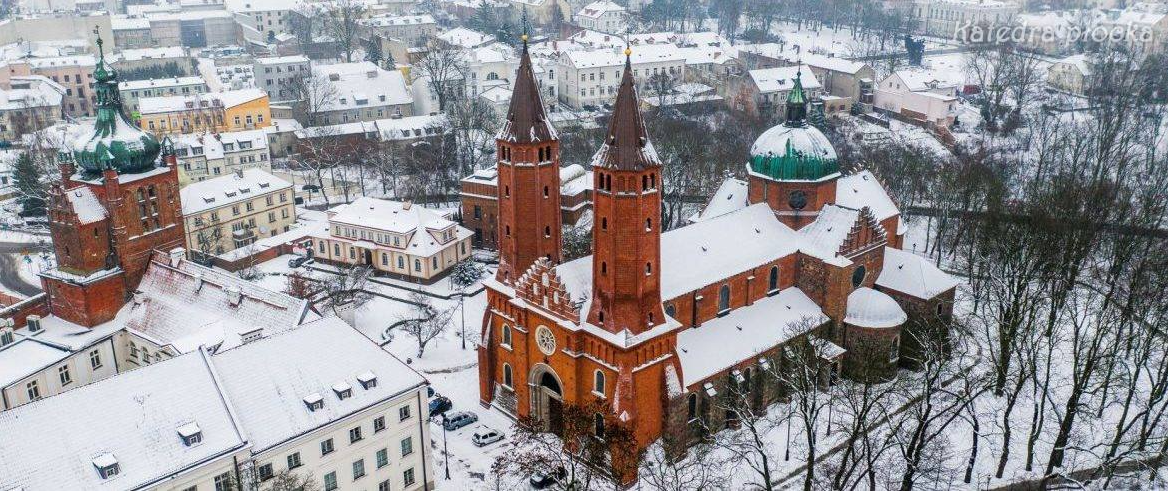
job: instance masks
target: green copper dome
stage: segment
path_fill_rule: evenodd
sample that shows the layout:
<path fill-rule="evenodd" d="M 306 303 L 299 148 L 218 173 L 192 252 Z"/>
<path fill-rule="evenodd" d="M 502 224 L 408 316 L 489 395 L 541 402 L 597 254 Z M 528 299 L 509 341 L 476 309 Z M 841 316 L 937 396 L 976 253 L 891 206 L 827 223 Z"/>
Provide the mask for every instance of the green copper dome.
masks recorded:
<path fill-rule="evenodd" d="M 142 130 L 127 119 L 123 113 L 118 88 L 117 72 L 104 61 L 103 41 L 98 37 L 99 58 L 94 73 L 97 108 L 97 116 L 88 137 L 82 137 L 72 143 L 72 156 L 75 163 L 86 173 L 99 173 L 110 167 L 121 174 L 142 172 L 154 168 L 161 149 L 159 141 L 152 135 Z"/>
<path fill-rule="evenodd" d="M 751 157 L 748 165 L 751 172 L 777 180 L 819 180 L 839 172 L 838 158 L 833 146 L 821 131 L 807 124 L 807 99 L 802 87 L 800 75 L 797 73 L 792 90 L 788 93 L 786 123 L 770 128 L 757 138 L 751 149 Z"/>

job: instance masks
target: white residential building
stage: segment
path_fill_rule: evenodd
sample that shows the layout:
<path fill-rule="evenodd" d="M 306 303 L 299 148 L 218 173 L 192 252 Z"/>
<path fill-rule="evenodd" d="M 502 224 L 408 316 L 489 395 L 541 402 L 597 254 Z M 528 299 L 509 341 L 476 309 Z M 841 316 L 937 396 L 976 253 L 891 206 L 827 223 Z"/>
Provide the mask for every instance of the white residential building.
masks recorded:
<path fill-rule="evenodd" d="M 968 33 L 962 30 L 963 27 L 980 26 L 983 30 L 990 26 L 1001 27 L 1011 23 L 1020 9 L 1018 3 L 998 0 L 916 0 L 913 14 L 919 22 L 921 31 L 927 34 L 957 40 L 965 40 Z"/>
<path fill-rule="evenodd" d="M 428 14 L 410 15 L 384 14 L 360 20 L 360 24 L 366 28 L 369 32 L 385 38 L 391 38 L 400 40 L 408 46 L 420 46 L 428 39 L 437 34 L 437 24 L 433 16 Z"/>
<path fill-rule="evenodd" d="M 470 257 L 472 232 L 437 211 L 407 202 L 399 202 L 366 197 L 361 197 L 349 204 L 339 206 L 329 211 L 329 226 L 327 231 L 317 231 L 311 236 L 316 243 L 314 256 L 318 259 L 343 264 L 367 264 L 380 272 L 429 283 L 437 279 L 459 262 Z"/>
<path fill-rule="evenodd" d="M 624 35 L 628 25 L 628 12 L 626 8 L 614 2 L 607 0 L 601 0 L 589 4 L 575 14 L 575 21 L 579 27 L 610 34 Z"/>
<path fill-rule="evenodd" d="M 62 103 L 65 99 L 67 89 L 47 77 L 38 75 L 14 76 L 10 78 L 8 89 L 0 89 L 0 140 L 12 142 L 27 134 L 40 130 L 61 120 L 63 115 Z"/>
<path fill-rule="evenodd" d="M 1077 95 L 1084 95 L 1089 87 L 1088 83 L 1092 73 L 1092 60 L 1085 54 L 1077 54 L 1056 61 L 1048 66 L 1046 81 L 1054 89 Z"/>
<path fill-rule="evenodd" d="M 620 82 L 625 56 L 620 49 L 603 49 L 567 51 L 560 59 L 562 75 L 559 79 L 560 100 L 574 108 L 612 104 Z M 685 78 L 685 58 L 672 44 L 638 46 L 632 49 L 631 60 L 635 79 L 642 91 L 649 86 L 651 77 L 658 75 L 667 75 L 679 83 Z"/>
<path fill-rule="evenodd" d="M 899 70 L 888 76 L 877 85 L 874 96 L 874 105 L 876 109 L 898 114 L 912 119 L 939 126 L 947 127 L 952 125 L 957 115 L 958 93 L 963 89 L 962 74 L 940 70 L 931 70 L 920 68 Z"/>
<path fill-rule="evenodd" d="M 300 55 L 272 57 L 261 57 L 254 60 L 252 68 L 255 86 L 268 92 L 270 98 L 273 103 L 293 101 L 298 98 L 297 82 L 298 78 L 311 76 L 311 62 L 306 56 Z"/>
<path fill-rule="evenodd" d="M 385 70 L 370 62 L 355 62 L 312 66 L 314 76 L 327 81 L 336 94 L 318 108 L 324 123 L 329 124 L 376 120 L 396 116 L 409 116 L 413 114 L 413 98 L 401 72 Z"/>
<path fill-rule="evenodd" d="M 139 100 L 146 97 L 181 96 L 208 93 L 208 88 L 204 78 L 197 76 L 188 77 L 181 77 L 125 81 L 119 83 L 119 92 L 124 108 L 132 113 L 136 113 L 139 109 Z"/>
<path fill-rule="evenodd" d="M 73 489 L 143 489 L 147 490 L 242 489 L 259 485 L 283 471 L 315 479 L 318 489 L 351 489 L 350 483 L 370 489 L 416 490 L 433 488 L 434 474 L 427 414 L 426 381 L 419 374 L 335 317 L 312 321 L 292 330 L 272 335 L 247 333 L 241 346 L 215 353 L 202 347 L 154 365 L 117 376 L 0 414 L 0 488 L 29 491 Z M 93 415 L 101 415 L 100 424 L 94 424 Z"/>

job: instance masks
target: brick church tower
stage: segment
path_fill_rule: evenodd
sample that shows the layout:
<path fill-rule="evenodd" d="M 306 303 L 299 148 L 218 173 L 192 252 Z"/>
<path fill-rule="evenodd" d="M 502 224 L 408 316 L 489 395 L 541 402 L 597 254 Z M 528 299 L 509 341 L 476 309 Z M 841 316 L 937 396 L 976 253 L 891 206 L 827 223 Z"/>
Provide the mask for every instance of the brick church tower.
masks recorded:
<path fill-rule="evenodd" d="M 74 141 L 70 150 L 61 152 L 60 163 L 62 181 L 51 188 L 48 213 L 58 267 L 41 273 L 42 285 L 47 293 L 52 314 L 77 324 L 92 327 L 112 319 L 141 280 L 154 249 L 167 250 L 183 246 L 183 230 L 176 158 L 168 141 L 164 146 L 153 136 L 137 127 L 124 116 L 119 96 L 117 73 L 105 62 L 102 41 L 98 38 L 99 57 L 94 76 L 98 112 L 90 137 Z"/>
<path fill-rule="evenodd" d="M 660 178 L 661 164 L 649 140 L 640 110 L 630 59 L 631 50 L 625 49 L 626 61 L 609 128 L 603 145 L 593 160 L 594 186 L 594 207 L 592 276 L 593 280 L 592 299 L 587 321 L 614 333 L 627 329 L 631 334 L 638 334 L 664 322 L 659 269 L 660 259 L 660 225 L 661 209 Z"/>
<path fill-rule="evenodd" d="M 500 263 L 496 278 L 503 283 L 511 283 L 525 272 L 538 258 L 546 258 L 556 265 L 561 261 L 560 160 L 558 136 L 547 118 L 540 91 L 533 72 L 525 34 L 523 38 L 522 55 L 505 123 L 496 138 L 497 150 L 499 221 L 498 228 Z"/>

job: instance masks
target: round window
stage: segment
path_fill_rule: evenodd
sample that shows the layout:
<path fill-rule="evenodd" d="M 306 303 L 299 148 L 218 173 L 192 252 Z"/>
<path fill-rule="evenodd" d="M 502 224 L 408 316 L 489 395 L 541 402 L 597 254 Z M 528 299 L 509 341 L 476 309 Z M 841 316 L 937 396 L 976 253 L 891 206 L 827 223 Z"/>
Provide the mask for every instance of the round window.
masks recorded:
<path fill-rule="evenodd" d="M 788 204 L 791 209 L 796 210 L 801 210 L 807 206 L 807 198 L 806 193 L 802 190 L 794 190 L 789 195 L 789 199 Z"/>
<path fill-rule="evenodd" d="M 853 287 L 859 287 L 863 282 L 866 276 L 866 268 L 864 265 L 860 265 L 853 271 L 852 279 Z"/>
<path fill-rule="evenodd" d="M 539 350 L 544 354 L 550 356 L 555 352 L 556 346 L 556 340 L 554 335 L 550 329 L 541 325 L 536 329 L 536 339 Z"/>

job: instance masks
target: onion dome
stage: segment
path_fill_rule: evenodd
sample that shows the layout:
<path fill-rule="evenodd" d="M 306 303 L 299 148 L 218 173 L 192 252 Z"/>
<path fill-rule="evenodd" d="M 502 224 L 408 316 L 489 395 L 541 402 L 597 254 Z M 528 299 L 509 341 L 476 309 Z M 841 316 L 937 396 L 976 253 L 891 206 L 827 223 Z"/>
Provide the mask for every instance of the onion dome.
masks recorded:
<path fill-rule="evenodd" d="M 807 124 L 807 101 L 801 82 L 801 75 L 797 72 L 792 90 L 788 93 L 786 121 L 782 124 L 769 129 L 757 138 L 752 147 L 749 167 L 751 172 L 776 180 L 798 180 L 813 181 L 836 175 L 839 171 L 838 158 L 833 146 L 824 134 L 818 129 Z"/>
<path fill-rule="evenodd" d="M 907 315 L 901 307 L 889 295 L 867 287 L 861 287 L 852 292 L 847 298 L 846 313 L 844 322 L 854 326 L 866 328 L 888 328 L 900 326 L 907 321 Z"/>
<path fill-rule="evenodd" d="M 112 169 L 121 174 L 142 172 L 154 168 L 161 148 L 159 141 L 152 135 L 142 130 L 126 118 L 123 112 L 118 89 L 117 72 L 104 61 L 103 41 L 98 37 L 99 58 L 94 71 L 97 114 L 92 131 L 74 141 L 71 148 L 74 162 L 85 173 L 100 173 L 106 169 Z"/>

